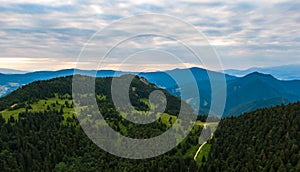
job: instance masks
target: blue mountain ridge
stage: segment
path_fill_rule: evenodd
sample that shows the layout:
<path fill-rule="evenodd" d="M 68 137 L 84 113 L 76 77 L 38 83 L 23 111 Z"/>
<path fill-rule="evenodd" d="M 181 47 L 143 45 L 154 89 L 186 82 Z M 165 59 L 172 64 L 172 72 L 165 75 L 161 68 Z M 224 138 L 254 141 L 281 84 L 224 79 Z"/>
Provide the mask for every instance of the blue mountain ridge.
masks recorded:
<path fill-rule="evenodd" d="M 276 78 L 282 80 L 300 80 L 300 64 L 295 63 L 297 64 L 286 65 L 270 67 L 255 67 L 244 70 L 230 69 L 224 71 L 225 73 L 230 75 L 237 76 L 241 77 L 249 74 L 255 72 L 257 72 L 265 74 L 270 74 Z"/>
<path fill-rule="evenodd" d="M 213 75 L 215 80 L 222 79 L 224 76 L 226 80 L 227 93 L 225 110 L 223 116 L 235 116 L 260 108 L 300 101 L 300 80 L 284 81 L 279 80 L 268 74 L 263 74 L 255 72 L 242 77 L 237 77 L 222 73 L 199 68 L 192 68 L 188 69 L 176 69 L 167 71 L 151 72 L 144 72 L 140 73 L 132 72 L 125 72 L 109 70 L 102 70 L 98 71 L 94 70 L 82 70 L 68 69 L 56 71 L 41 71 L 22 74 L 0 74 L 0 96 L 4 96 L 24 85 L 40 80 L 46 80 L 59 77 L 69 76 L 75 74 L 100 77 L 105 77 L 120 76 L 126 74 L 136 74 L 147 79 L 149 83 L 153 83 L 160 87 L 165 89 L 171 94 L 182 98 L 193 106 L 199 106 L 200 108 L 199 113 L 201 114 L 208 115 L 211 103 L 211 88 L 209 75 Z M 195 98 L 195 93 L 192 88 L 193 80 L 196 81 L 200 97 L 200 105 L 194 103 Z M 180 93 L 183 89 L 188 95 L 183 98 Z M 192 77 L 187 77 L 187 74 L 192 74 Z M 178 85 L 180 83 L 180 88 Z"/>

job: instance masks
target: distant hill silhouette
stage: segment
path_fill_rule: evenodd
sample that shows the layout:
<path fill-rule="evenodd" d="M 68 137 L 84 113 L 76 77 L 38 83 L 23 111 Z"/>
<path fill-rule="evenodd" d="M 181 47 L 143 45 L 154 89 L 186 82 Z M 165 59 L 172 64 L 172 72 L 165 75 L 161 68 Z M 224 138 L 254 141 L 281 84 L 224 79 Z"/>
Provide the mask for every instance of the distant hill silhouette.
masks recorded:
<path fill-rule="evenodd" d="M 4 68 L 0 68 L 0 73 L 5 74 L 24 74 L 29 72 L 26 71 L 18 70 L 14 69 Z"/>
<path fill-rule="evenodd" d="M 272 106 L 280 104 L 285 104 L 289 102 L 295 102 L 300 100 L 300 90 L 297 88 L 300 88 L 300 81 L 282 81 L 278 80 L 272 76 L 256 72 L 245 76 L 228 82 L 227 87 L 227 94 L 226 115 L 239 115 L 242 113 L 251 111 L 259 108 Z"/>
<path fill-rule="evenodd" d="M 277 66 L 273 67 L 257 68 L 257 67 L 244 70 L 240 70 L 232 69 L 225 70 L 226 75 L 227 74 L 241 77 L 251 73 L 256 72 L 267 74 L 271 74 L 272 75 L 278 79 L 283 80 L 300 80 L 300 64 L 294 64 L 292 65 Z"/>
<path fill-rule="evenodd" d="M 227 84 L 227 98 L 224 116 L 234 116 L 257 109 L 257 108 L 268 107 L 280 104 L 284 104 L 299 101 L 300 99 L 300 81 L 296 80 L 290 81 L 282 81 L 277 79 L 271 75 L 254 72 L 242 77 L 237 77 L 225 74 L 225 77 Z M 136 74 L 147 79 L 147 81 L 167 90 L 170 94 L 180 97 L 180 92 L 184 89 L 188 94 L 183 99 L 193 106 L 195 98 L 195 93 L 191 88 L 192 81 L 191 78 L 195 79 L 200 95 L 200 108 L 199 113 L 207 115 L 209 111 L 211 103 L 211 87 L 209 79 L 209 74 L 214 76 L 214 80 L 222 79 L 224 75 L 221 73 L 200 68 L 191 68 L 189 69 L 177 69 L 160 72 L 145 72 L 141 73 L 129 72 L 124 72 L 109 70 L 94 71 L 92 70 L 75 70 L 77 74 L 101 77 L 120 76 L 126 74 Z M 3 96 L 22 86 L 38 80 L 44 80 L 73 75 L 75 69 L 65 69 L 67 70 L 53 71 L 43 71 L 24 74 L 0 74 L 0 95 Z M 186 77 L 191 72 L 194 77 Z M 179 89 L 177 82 L 182 84 Z"/>

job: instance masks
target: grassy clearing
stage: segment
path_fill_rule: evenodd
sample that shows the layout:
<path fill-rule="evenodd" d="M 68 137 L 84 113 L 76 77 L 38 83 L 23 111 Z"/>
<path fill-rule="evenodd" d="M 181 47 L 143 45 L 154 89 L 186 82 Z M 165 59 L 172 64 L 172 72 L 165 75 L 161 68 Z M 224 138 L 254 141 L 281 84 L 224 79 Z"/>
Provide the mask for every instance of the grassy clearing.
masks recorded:
<path fill-rule="evenodd" d="M 66 106 L 69 105 L 69 107 L 72 103 L 72 100 L 64 99 L 60 99 L 58 97 L 52 98 L 45 100 L 40 100 L 37 102 L 29 105 L 32 107 L 29 110 L 28 108 L 28 112 L 42 112 L 49 109 L 54 110 L 60 111 L 60 110 L 63 105 L 63 115 L 65 119 L 68 117 L 72 117 L 72 116 L 74 113 L 74 109 Z M 19 112 L 20 113 L 24 112 L 27 110 L 24 108 L 18 108 L 20 109 L 11 110 L 7 109 L 3 111 L 0 112 L 0 113 L 6 121 L 12 116 L 16 119 L 18 119 Z"/>
<path fill-rule="evenodd" d="M 195 125 L 200 126 L 204 126 L 205 122 L 197 121 L 196 120 Z"/>
<path fill-rule="evenodd" d="M 174 124 L 177 119 L 177 117 L 172 115 L 166 114 L 168 113 L 163 113 L 163 114 L 160 118 L 162 123 L 166 125 L 168 127 L 170 127 L 171 126 L 170 121 L 171 119 L 171 123 Z"/>
<path fill-rule="evenodd" d="M 59 111 L 63 108 L 63 114 L 65 121 L 68 117 L 72 118 L 75 113 L 75 109 L 71 108 L 72 100 L 69 100 L 67 96 L 65 97 L 60 97 L 60 99 L 57 95 L 55 98 L 52 98 L 44 100 L 40 100 L 37 102 L 29 105 L 32 107 L 27 110 L 30 112 L 42 112 L 46 110 L 54 110 Z M 6 121 L 12 116 L 17 120 L 18 118 L 19 113 L 25 112 L 27 108 L 21 108 L 12 110 L 7 109 L 5 110 L 0 112 Z M 165 113 L 163 113 L 160 117 L 161 122 L 167 126 L 167 127 L 171 127 L 176 121 L 178 117 Z M 196 158 L 197 163 L 202 163 L 203 157 L 207 159 L 210 149 L 211 145 L 207 144 L 202 148 L 202 149 L 197 158 L 197 160 Z M 197 151 L 200 146 L 201 145 L 196 145 L 187 150 L 187 152 L 182 156 L 187 157 L 193 157 Z M 214 130 L 216 128 L 218 123 L 214 122 L 210 123 L 205 123 L 200 121 L 196 121 L 195 123 L 195 127 L 205 126 L 205 125 L 210 127 Z M 119 123 L 119 126 L 123 134 L 128 135 L 128 131 L 127 131 L 126 127 Z M 103 100 L 107 99 L 106 98 L 105 96 L 99 96 L 96 98 Z M 140 100 L 142 101 L 148 105 L 150 105 L 149 101 L 145 99 L 146 100 Z M 124 117 L 126 117 L 126 114 L 121 112 Z M 146 112 L 141 112 L 141 116 L 144 113 Z M 18 105 L 14 105 L 12 106 L 16 106 Z"/>
<path fill-rule="evenodd" d="M 9 111 L 11 110 L 5 110 L 0 112 L 0 115 L 1 113 L 3 117 L 7 122 L 8 120 L 12 115 L 16 120 L 18 117 L 19 113 L 25 112 L 25 108 L 22 108 L 18 109 Z"/>
<path fill-rule="evenodd" d="M 209 126 L 213 132 L 214 131 L 215 131 L 218 125 L 218 122 L 209 122 L 205 123 L 207 122 L 196 121 L 195 124 L 197 126 Z"/>

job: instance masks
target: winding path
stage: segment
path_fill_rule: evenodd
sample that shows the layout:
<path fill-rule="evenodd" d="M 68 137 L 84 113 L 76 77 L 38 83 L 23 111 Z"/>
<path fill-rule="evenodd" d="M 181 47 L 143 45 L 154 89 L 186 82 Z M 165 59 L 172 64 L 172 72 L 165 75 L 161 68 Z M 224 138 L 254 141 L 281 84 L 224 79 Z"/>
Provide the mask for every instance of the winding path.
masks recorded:
<path fill-rule="evenodd" d="M 199 148 L 196 153 L 194 157 L 195 162 L 196 160 L 196 159 L 201 150 L 204 146 L 206 143 L 207 145 L 207 141 L 203 143 Z"/>
<path fill-rule="evenodd" d="M 194 157 L 195 162 L 196 160 L 196 159 L 201 150 L 205 145 L 206 143 L 207 145 L 207 141 L 203 143 L 199 148 L 196 153 Z M 213 137 L 213 133 L 211 133 L 211 136 L 209 140 L 211 140 Z"/>

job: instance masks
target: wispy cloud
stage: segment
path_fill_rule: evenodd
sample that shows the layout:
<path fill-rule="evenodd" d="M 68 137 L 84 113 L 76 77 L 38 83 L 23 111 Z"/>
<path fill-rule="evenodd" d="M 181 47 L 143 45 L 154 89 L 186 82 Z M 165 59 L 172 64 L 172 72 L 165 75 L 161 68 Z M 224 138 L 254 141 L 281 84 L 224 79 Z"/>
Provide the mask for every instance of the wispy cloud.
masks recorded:
<path fill-rule="evenodd" d="M 26 70 L 54 69 L 74 67 L 78 55 L 81 49 L 93 34 L 99 30 L 120 19 L 134 15 L 149 13 L 157 13 L 174 16 L 193 25 L 207 36 L 210 42 L 216 49 L 221 58 L 225 68 L 245 68 L 255 66 L 268 66 L 295 63 L 300 63 L 300 52 L 299 48 L 300 42 L 300 2 L 294 1 L 274 0 L 276 1 L 258 0 L 246 1 L 242 0 L 232 1 L 204 0 L 206 1 L 190 0 L 173 2 L 169 1 L 150 0 L 142 1 L 131 0 L 109 1 L 67 0 L 63 1 L 55 0 L 28 0 L 2 0 L 0 6 L 0 52 L 0 67 L 16 68 Z M 154 40 L 150 43 L 160 47 L 164 46 L 177 55 L 184 54 L 180 49 L 176 48 L 170 40 Z M 111 66 L 107 61 L 107 67 L 112 67 L 122 63 L 124 57 L 120 55 L 114 59 Z M 169 64 L 171 69 L 177 64 L 171 64 L 168 58 L 155 59 L 161 64 Z M 128 42 L 132 47 L 141 46 L 139 42 Z M 91 55 L 91 60 L 96 60 L 96 54 Z M 101 47 L 112 46 L 107 43 Z M 127 28 L 119 28 L 125 32 Z M 156 65 L 148 60 L 148 64 Z M 186 64 L 193 65 L 187 60 Z M 189 33 L 182 33 L 189 37 Z M 182 28 L 173 28 L 179 31 Z M 155 65 L 161 68 L 168 68 L 161 66 Z M 11 61 L 6 59 L 13 57 Z"/>

